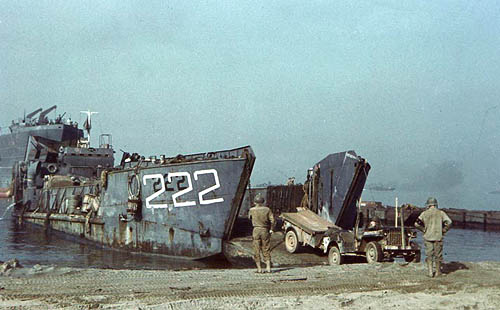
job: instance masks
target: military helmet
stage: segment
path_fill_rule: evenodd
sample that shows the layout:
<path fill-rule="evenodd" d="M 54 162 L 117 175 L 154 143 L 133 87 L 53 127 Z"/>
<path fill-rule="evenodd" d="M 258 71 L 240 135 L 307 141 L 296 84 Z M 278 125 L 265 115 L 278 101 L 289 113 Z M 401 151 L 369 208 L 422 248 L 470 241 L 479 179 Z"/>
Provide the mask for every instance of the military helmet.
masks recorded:
<path fill-rule="evenodd" d="M 433 206 L 438 207 L 438 203 L 436 198 L 432 197 L 429 197 L 426 202 L 426 207 L 428 207 Z"/>
<path fill-rule="evenodd" d="M 254 203 L 256 203 L 260 204 L 264 203 L 265 200 L 263 196 L 259 193 L 254 197 Z"/>

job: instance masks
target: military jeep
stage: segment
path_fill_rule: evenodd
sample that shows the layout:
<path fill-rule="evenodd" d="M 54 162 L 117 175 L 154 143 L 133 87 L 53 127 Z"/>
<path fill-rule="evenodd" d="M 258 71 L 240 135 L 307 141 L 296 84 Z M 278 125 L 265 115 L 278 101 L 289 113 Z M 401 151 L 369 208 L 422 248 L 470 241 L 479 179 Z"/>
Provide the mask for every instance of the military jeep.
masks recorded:
<path fill-rule="evenodd" d="M 364 231 L 356 236 L 356 232 L 331 228 L 325 233 L 323 242 L 328 249 L 328 260 L 331 265 L 340 264 L 343 262 L 343 257 L 347 255 L 358 255 L 365 256 L 368 263 L 387 261 L 391 261 L 398 257 L 404 258 L 406 262 L 420 262 L 420 248 L 416 242 L 411 240 L 416 237 L 416 232 L 411 228 L 386 227 L 372 231 Z"/>
<path fill-rule="evenodd" d="M 325 220 L 311 211 L 306 209 L 302 209 L 297 212 L 291 213 L 284 213 L 280 216 L 283 220 L 283 228 L 285 232 L 285 248 L 290 253 L 298 252 L 301 246 L 310 246 L 314 248 L 318 248 L 328 255 L 328 261 L 330 265 L 335 265 L 342 264 L 346 256 L 365 256 L 368 263 L 372 263 L 384 261 L 390 261 L 398 257 L 403 258 L 408 262 L 420 262 L 420 248 L 416 242 L 411 239 L 416 238 L 416 231 L 407 227 L 385 227 L 375 230 L 369 230 L 359 231 L 358 229 L 350 230 L 343 229 Z"/>

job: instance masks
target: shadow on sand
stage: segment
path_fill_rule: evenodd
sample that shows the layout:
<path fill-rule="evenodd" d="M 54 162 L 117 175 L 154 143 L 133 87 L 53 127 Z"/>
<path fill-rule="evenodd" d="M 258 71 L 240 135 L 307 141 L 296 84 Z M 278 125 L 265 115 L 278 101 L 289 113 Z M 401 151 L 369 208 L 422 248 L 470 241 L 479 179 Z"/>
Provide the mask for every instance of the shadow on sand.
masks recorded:
<path fill-rule="evenodd" d="M 453 273 L 454 272 L 458 270 L 468 270 L 469 268 L 465 265 L 462 263 L 453 261 L 448 263 L 443 263 L 441 267 L 442 273 L 447 274 Z"/>

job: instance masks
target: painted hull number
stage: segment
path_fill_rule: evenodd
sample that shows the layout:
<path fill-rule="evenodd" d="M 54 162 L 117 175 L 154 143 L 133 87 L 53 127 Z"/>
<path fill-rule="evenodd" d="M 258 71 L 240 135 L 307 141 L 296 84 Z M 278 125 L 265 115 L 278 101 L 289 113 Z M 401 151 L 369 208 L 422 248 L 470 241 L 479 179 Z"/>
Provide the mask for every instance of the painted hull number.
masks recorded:
<path fill-rule="evenodd" d="M 172 207 L 165 203 L 161 204 L 151 202 L 166 191 L 173 191 L 173 188 L 166 187 L 166 184 L 172 184 L 174 178 L 180 178 L 183 180 L 177 182 L 179 191 L 172 194 L 173 207 L 179 207 L 196 206 L 196 201 L 189 200 L 183 201 L 178 201 L 178 198 L 192 191 L 193 187 L 192 183 L 191 176 L 188 172 L 173 172 L 165 175 L 159 174 L 143 175 L 143 184 L 147 186 L 147 180 L 156 180 L 153 184 L 153 194 L 152 194 L 145 198 L 145 203 L 147 208 L 167 208 Z M 223 202 L 224 200 L 222 197 L 209 199 L 206 196 L 220 187 L 220 183 L 217 170 L 213 169 L 207 169 L 205 170 L 199 170 L 194 172 L 194 180 L 198 181 L 200 175 L 208 174 L 212 174 L 214 179 L 214 185 L 211 186 L 203 190 L 198 193 L 198 201 L 200 205 L 206 205 Z M 180 184 L 187 182 L 187 187 L 181 187 Z"/>

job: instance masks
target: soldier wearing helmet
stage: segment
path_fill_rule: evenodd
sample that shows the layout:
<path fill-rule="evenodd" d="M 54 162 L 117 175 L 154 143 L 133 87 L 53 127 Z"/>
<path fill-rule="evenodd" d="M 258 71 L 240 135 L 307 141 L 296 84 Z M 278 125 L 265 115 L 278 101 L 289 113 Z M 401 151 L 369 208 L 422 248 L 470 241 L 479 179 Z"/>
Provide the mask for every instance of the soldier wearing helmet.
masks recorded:
<path fill-rule="evenodd" d="M 426 210 L 420 214 L 415 223 L 415 227 L 423 232 L 423 235 L 426 252 L 426 260 L 425 260 L 429 277 L 440 276 L 441 274 L 441 269 L 443 245 L 443 236 L 449 229 L 451 227 L 452 221 L 444 211 L 438 209 L 437 198 L 429 197 L 426 203 L 427 210 Z M 433 262 L 435 266 L 435 273 L 434 271 Z"/>
<path fill-rule="evenodd" d="M 257 272 L 262 274 L 261 261 L 261 252 L 266 265 L 266 271 L 270 273 L 271 269 L 270 242 L 270 235 L 275 222 L 272 212 L 268 207 L 264 205 L 264 199 L 261 194 L 257 194 L 254 199 L 255 206 L 249 209 L 249 219 L 251 219 L 253 227 L 253 233 L 252 235 L 253 239 L 254 259 L 257 266 Z"/>

